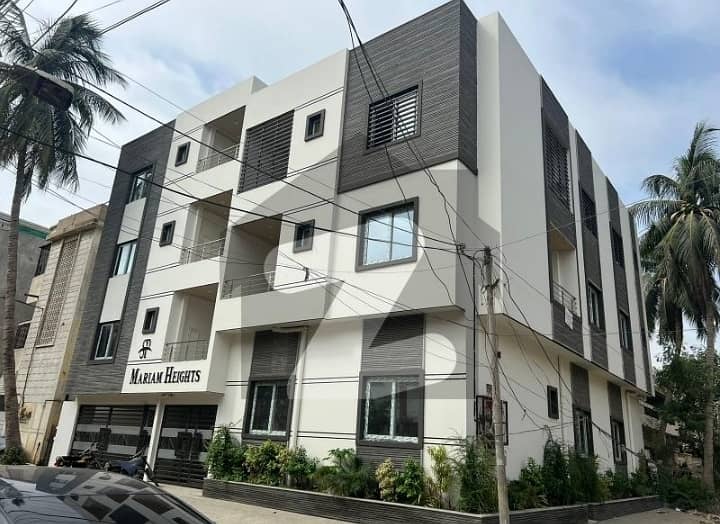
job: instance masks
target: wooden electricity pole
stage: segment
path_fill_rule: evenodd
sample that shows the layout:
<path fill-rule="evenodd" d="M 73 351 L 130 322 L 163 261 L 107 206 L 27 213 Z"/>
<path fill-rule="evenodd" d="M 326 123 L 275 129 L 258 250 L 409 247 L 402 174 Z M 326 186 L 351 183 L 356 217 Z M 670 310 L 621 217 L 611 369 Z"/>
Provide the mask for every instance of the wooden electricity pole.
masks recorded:
<path fill-rule="evenodd" d="M 501 394 L 501 388 L 499 372 L 499 360 L 500 356 L 496 328 L 495 310 L 494 312 L 496 282 L 493 273 L 494 263 L 490 247 L 485 247 L 483 260 L 484 272 L 484 284 L 486 296 L 487 312 L 487 333 L 490 345 L 491 353 L 492 391 L 493 428 L 495 449 L 496 473 L 498 502 L 499 524 L 510 524 L 507 485 L 505 447 L 505 430 Z"/>

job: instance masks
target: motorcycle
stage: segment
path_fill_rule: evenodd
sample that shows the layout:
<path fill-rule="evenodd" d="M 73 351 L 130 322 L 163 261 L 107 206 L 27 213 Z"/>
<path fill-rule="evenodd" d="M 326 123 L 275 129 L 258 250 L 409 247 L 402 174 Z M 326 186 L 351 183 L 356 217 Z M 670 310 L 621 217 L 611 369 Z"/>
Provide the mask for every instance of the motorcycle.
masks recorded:
<path fill-rule="evenodd" d="M 81 452 L 63 456 L 56 457 L 54 465 L 57 467 L 82 468 L 101 469 L 101 465 L 98 459 L 98 454 L 96 444 L 94 443 Z"/>
<path fill-rule="evenodd" d="M 159 486 L 154 477 L 154 472 L 147 462 L 145 454 L 146 449 L 144 447 L 126 460 L 116 460 L 106 462 L 104 467 L 105 471 L 119 473 L 142 481 L 147 474 L 148 480 Z"/>

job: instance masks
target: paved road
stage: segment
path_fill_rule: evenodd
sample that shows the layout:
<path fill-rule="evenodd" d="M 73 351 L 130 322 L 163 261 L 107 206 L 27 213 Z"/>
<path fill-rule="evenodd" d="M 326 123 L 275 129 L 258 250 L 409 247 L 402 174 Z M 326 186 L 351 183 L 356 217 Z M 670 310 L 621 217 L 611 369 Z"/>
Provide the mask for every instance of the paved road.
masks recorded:
<path fill-rule="evenodd" d="M 189 504 L 219 524 L 241 523 L 258 524 L 272 522 L 295 524 L 306 523 L 324 524 L 337 523 L 341 521 L 313 517 L 255 506 L 203 497 L 201 490 L 169 485 L 162 485 L 161 487 Z M 603 522 L 609 524 L 718 524 L 714 521 L 698 516 L 666 509 L 660 509 L 609 520 Z"/>

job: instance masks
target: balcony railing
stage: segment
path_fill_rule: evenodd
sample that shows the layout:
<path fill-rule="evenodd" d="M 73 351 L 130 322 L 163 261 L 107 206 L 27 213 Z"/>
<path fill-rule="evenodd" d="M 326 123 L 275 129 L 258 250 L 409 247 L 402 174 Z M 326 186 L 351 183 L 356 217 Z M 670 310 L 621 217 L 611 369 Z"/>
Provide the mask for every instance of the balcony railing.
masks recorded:
<path fill-rule="evenodd" d="M 577 301 L 574 295 L 573 295 L 559 283 L 552 281 L 552 297 L 554 301 L 562 305 L 574 314 L 577 314 Z"/>
<path fill-rule="evenodd" d="M 240 144 L 236 144 L 221 150 L 215 151 L 204 157 L 198 159 L 196 170 L 197 173 L 210 169 L 238 158 L 240 148 Z"/>
<path fill-rule="evenodd" d="M 221 238 L 215 240 L 187 247 L 181 248 L 180 264 L 185 264 L 207 259 L 221 256 L 223 252 L 225 239 Z"/>
<path fill-rule="evenodd" d="M 222 292 L 222 298 L 232 298 L 242 296 L 246 296 L 268 292 L 274 289 L 275 271 L 248 276 L 238 279 L 224 280 Z"/>
<path fill-rule="evenodd" d="M 173 362 L 197 360 L 204 360 L 207 356 L 209 340 L 194 340 L 192 341 L 179 341 L 166 343 L 163 352 L 163 361 L 168 362 Z"/>

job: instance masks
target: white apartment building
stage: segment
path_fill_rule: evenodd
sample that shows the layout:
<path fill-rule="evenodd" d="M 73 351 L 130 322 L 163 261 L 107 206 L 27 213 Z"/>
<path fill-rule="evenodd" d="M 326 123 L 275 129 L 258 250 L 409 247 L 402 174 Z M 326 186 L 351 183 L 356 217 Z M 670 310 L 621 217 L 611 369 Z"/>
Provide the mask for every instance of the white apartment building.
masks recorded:
<path fill-rule="evenodd" d="M 54 446 L 55 456 L 97 441 L 108 455 L 127 455 L 146 445 L 157 475 L 168 482 L 201 483 L 205 450 L 214 428 L 225 424 L 244 443 L 275 439 L 323 458 L 333 447 L 355 448 L 365 461 L 425 459 L 428 446 L 457 444 L 457 437 L 490 434 L 489 373 L 481 272 L 468 258 L 485 246 L 493 247 L 498 283 L 497 310 L 509 476 L 515 477 L 529 456 L 540 460 L 548 433 L 581 451 L 598 454 L 602 468 L 633 467 L 643 446 L 641 401 L 652 389 L 638 272 L 636 235 L 628 212 L 559 104 L 498 13 L 476 19 L 462 1 L 454 0 L 365 43 L 372 70 L 359 50 L 341 51 L 270 86 L 253 77 L 177 116 L 176 120 L 123 146 Z M 473 333 L 473 299 L 478 310 L 478 329 Z"/>

